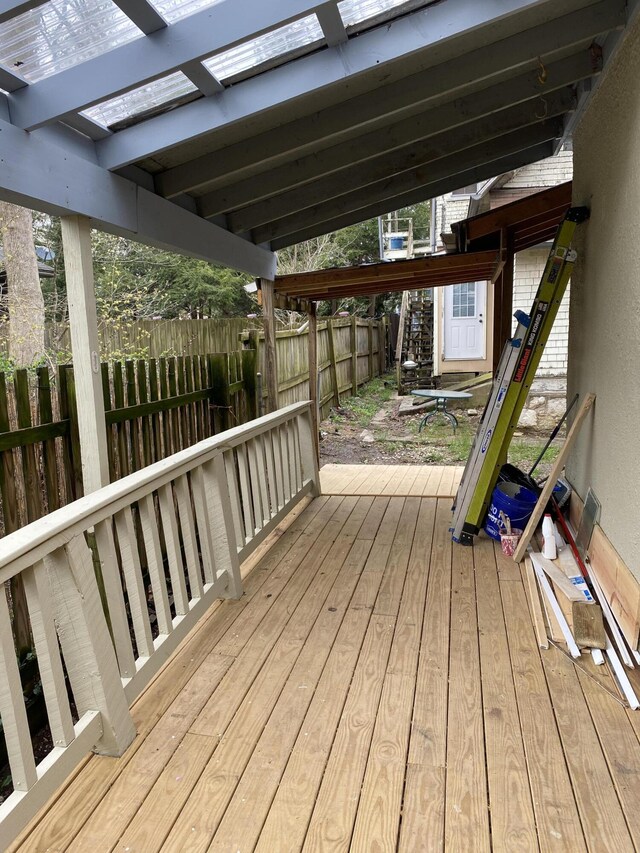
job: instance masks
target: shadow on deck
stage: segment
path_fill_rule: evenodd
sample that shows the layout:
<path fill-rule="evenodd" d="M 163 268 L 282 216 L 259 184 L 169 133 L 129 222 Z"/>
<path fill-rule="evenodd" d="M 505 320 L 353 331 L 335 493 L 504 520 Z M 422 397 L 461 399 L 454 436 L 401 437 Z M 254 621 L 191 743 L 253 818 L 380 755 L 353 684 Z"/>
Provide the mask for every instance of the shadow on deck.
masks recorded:
<path fill-rule="evenodd" d="M 577 666 L 556 648 L 539 653 L 518 568 L 482 536 L 472 549 L 452 545 L 448 531 L 451 499 L 462 469 L 443 469 L 436 484 L 432 469 L 359 466 L 349 481 L 349 466 L 330 466 L 322 475 L 324 496 L 302 502 L 244 567 L 244 597 L 214 605 L 131 709 L 139 735 L 122 758 L 89 757 L 14 849 L 34 851 L 194 851 L 395 850 L 418 851 L 633 850 L 640 842 L 640 719 L 607 692 L 606 678 L 585 657 Z"/>

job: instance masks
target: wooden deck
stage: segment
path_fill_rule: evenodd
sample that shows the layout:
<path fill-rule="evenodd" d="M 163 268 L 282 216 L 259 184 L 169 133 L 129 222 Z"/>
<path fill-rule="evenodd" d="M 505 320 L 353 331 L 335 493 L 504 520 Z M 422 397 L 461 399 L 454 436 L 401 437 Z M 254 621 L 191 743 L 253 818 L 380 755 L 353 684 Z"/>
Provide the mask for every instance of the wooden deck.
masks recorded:
<path fill-rule="evenodd" d="M 448 533 L 451 503 L 448 498 L 338 495 L 302 504 L 246 568 L 244 598 L 215 606 L 133 707 L 139 737 L 121 759 L 92 756 L 14 850 L 33 851 L 262 851 L 474 851 L 631 851 L 640 847 L 640 715 L 629 712 L 614 698 L 606 677 L 585 657 L 578 667 L 555 648 L 538 652 L 519 570 L 483 537 L 473 549 L 453 546 Z"/>
<path fill-rule="evenodd" d="M 456 492 L 464 470 L 462 466 L 395 465 L 365 465 L 327 464 L 321 470 L 321 485 L 323 494 L 364 495 L 380 496 L 453 497 Z"/>

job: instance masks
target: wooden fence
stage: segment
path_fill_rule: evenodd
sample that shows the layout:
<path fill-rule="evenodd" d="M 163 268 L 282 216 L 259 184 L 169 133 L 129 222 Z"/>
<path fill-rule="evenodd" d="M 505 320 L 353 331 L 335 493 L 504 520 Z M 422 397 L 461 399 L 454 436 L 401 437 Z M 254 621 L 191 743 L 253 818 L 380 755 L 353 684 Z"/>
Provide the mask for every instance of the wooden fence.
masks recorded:
<path fill-rule="evenodd" d="M 318 322 L 318 365 L 319 403 L 323 419 L 328 415 L 331 406 L 337 406 L 344 397 L 355 395 L 359 386 L 385 372 L 388 362 L 388 323 L 386 319 L 372 320 L 353 317 L 349 318 L 334 318 Z M 281 330 L 276 333 L 279 405 L 283 406 L 309 399 L 308 330 L 303 327 L 303 331 Z M 244 336 L 245 342 L 258 352 L 258 369 L 264 376 L 264 334 L 258 330 L 252 330 Z M 266 387 L 262 394 L 266 397 Z"/>

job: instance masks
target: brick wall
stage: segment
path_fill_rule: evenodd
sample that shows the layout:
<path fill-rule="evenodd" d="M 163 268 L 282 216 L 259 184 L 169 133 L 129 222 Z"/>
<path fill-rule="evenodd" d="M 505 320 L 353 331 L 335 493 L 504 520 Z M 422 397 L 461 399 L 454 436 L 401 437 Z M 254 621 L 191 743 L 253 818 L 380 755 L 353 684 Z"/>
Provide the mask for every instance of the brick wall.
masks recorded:
<path fill-rule="evenodd" d="M 515 261 L 513 310 L 519 309 L 529 313 L 542 275 L 549 251 L 548 247 L 527 250 L 517 254 Z M 567 371 L 567 359 L 569 316 L 570 288 L 568 286 L 537 372 L 538 376 L 548 376 L 565 375 Z M 514 319 L 514 332 L 516 324 Z"/>

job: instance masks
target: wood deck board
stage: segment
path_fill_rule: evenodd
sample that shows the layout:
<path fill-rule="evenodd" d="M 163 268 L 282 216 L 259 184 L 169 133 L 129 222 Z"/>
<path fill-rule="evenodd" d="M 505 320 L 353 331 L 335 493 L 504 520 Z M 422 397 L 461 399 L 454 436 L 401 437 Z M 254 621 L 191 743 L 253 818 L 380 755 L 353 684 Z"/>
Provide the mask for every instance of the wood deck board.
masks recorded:
<path fill-rule="evenodd" d="M 354 465 L 330 463 L 323 466 L 320 472 L 321 490 L 323 495 L 386 495 L 454 498 L 464 469 L 460 466 L 384 465 Z"/>
<path fill-rule="evenodd" d="M 215 605 L 132 709 L 140 735 L 122 759 L 92 756 L 11 851 L 228 851 L 373 850 L 427 851 L 625 851 L 640 848 L 640 723 L 597 683 L 554 648 L 538 649 L 521 575 L 482 537 L 471 550 L 450 541 L 450 495 L 422 497 L 422 492 L 455 490 L 458 474 L 444 467 L 420 466 L 410 474 L 390 466 L 375 466 L 378 495 L 349 495 L 349 482 L 366 491 L 369 473 L 353 465 L 345 491 L 312 501 L 261 550 L 245 580 L 245 597 Z M 343 490 L 345 482 L 333 473 L 327 483 Z"/>

